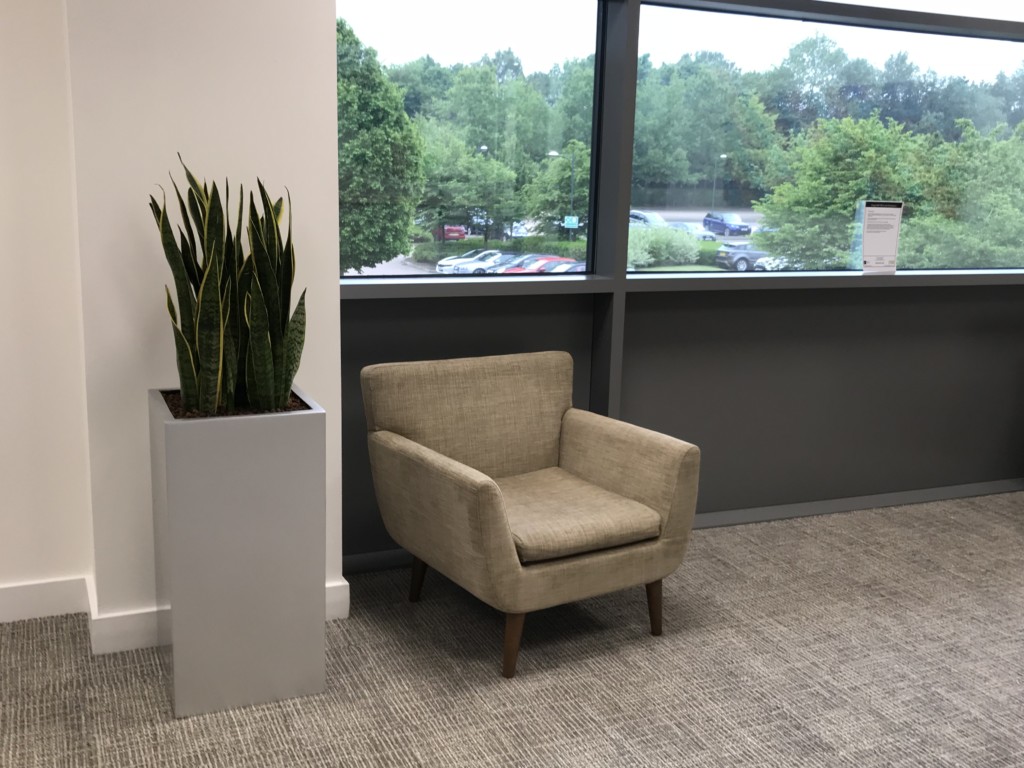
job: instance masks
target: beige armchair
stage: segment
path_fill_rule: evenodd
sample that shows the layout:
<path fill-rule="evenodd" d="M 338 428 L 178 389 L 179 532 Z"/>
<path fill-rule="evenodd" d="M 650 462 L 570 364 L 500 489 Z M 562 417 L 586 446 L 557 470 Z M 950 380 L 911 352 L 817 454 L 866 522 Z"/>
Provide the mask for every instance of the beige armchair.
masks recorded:
<path fill-rule="evenodd" d="M 390 536 L 414 556 L 410 600 L 417 601 L 428 565 L 506 615 L 503 675 L 514 676 L 525 613 L 638 585 L 645 584 L 652 634 L 661 635 L 662 615 L 661 581 L 681 564 L 694 517 L 700 456 L 697 446 L 640 427 L 572 407 L 572 357 L 561 351 L 487 357 L 371 365 L 361 371 L 373 481 L 381 514 Z"/>

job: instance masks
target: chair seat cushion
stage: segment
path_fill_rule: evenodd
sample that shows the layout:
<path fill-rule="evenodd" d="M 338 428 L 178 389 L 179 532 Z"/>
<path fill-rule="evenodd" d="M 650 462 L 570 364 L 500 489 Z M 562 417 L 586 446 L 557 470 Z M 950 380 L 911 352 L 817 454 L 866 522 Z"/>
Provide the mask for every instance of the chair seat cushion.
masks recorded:
<path fill-rule="evenodd" d="M 656 511 L 645 505 L 618 495 L 587 482 L 560 468 L 554 467 L 495 480 L 503 497 L 509 525 L 521 563 L 536 562 L 619 546 L 656 538 L 660 535 L 661 517 Z"/>

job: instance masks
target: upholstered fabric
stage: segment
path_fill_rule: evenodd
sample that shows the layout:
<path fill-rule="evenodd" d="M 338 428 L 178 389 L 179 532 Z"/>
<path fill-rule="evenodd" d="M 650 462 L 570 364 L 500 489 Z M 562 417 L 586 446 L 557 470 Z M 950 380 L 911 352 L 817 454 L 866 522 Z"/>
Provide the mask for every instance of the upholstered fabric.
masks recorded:
<path fill-rule="evenodd" d="M 410 553 L 490 605 L 505 613 L 524 613 L 662 579 L 674 571 L 682 561 L 694 515 L 701 452 L 693 444 L 571 407 L 572 359 L 566 353 L 546 352 L 472 359 L 374 365 L 363 370 L 362 379 L 367 415 L 371 469 L 380 513 L 390 536 Z"/>
<path fill-rule="evenodd" d="M 562 416 L 572 403 L 572 357 L 564 352 L 539 353 L 374 365 L 363 368 L 361 379 L 369 431 L 383 430 L 395 432 L 494 477 L 519 474 L 557 465 Z"/>
<path fill-rule="evenodd" d="M 562 469 L 555 467 L 496 480 L 504 501 L 508 522 L 520 561 L 526 563 L 548 560 L 654 539 L 659 535 L 662 520 L 658 513 L 647 506 L 589 483 Z"/>

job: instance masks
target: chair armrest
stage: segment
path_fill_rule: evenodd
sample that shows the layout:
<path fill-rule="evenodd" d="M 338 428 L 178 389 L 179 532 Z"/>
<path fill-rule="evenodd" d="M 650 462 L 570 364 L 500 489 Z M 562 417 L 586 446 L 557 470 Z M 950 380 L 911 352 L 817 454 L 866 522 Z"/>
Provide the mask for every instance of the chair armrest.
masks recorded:
<path fill-rule="evenodd" d="M 662 538 L 686 537 L 692 525 L 696 503 L 701 452 L 697 446 L 670 436 L 587 411 L 573 408 L 565 412 L 562 422 L 559 463 L 560 467 L 597 486 L 647 505 L 662 515 Z"/>
<path fill-rule="evenodd" d="M 519 565 L 500 490 L 493 479 L 475 469 L 395 433 L 382 430 L 369 433 L 368 444 L 374 485 L 378 503 L 386 528 L 394 540 L 424 562 L 483 599 L 490 597 L 503 569 Z"/>

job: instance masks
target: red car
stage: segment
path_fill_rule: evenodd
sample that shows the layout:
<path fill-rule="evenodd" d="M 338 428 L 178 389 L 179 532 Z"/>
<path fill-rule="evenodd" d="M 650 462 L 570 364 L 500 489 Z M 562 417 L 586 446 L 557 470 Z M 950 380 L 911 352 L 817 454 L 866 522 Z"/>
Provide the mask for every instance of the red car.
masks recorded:
<path fill-rule="evenodd" d="M 572 259 L 548 255 L 534 255 L 533 257 L 527 258 L 520 263 L 512 265 L 502 270 L 501 274 L 512 274 L 539 273 L 544 271 L 544 267 L 550 264 L 575 261 Z"/>
<path fill-rule="evenodd" d="M 447 241 L 460 240 L 464 240 L 467 235 L 467 231 L 465 227 L 460 225 L 444 225 L 442 238 L 442 229 L 439 227 L 434 229 L 432 234 L 436 240 L 443 240 Z"/>

